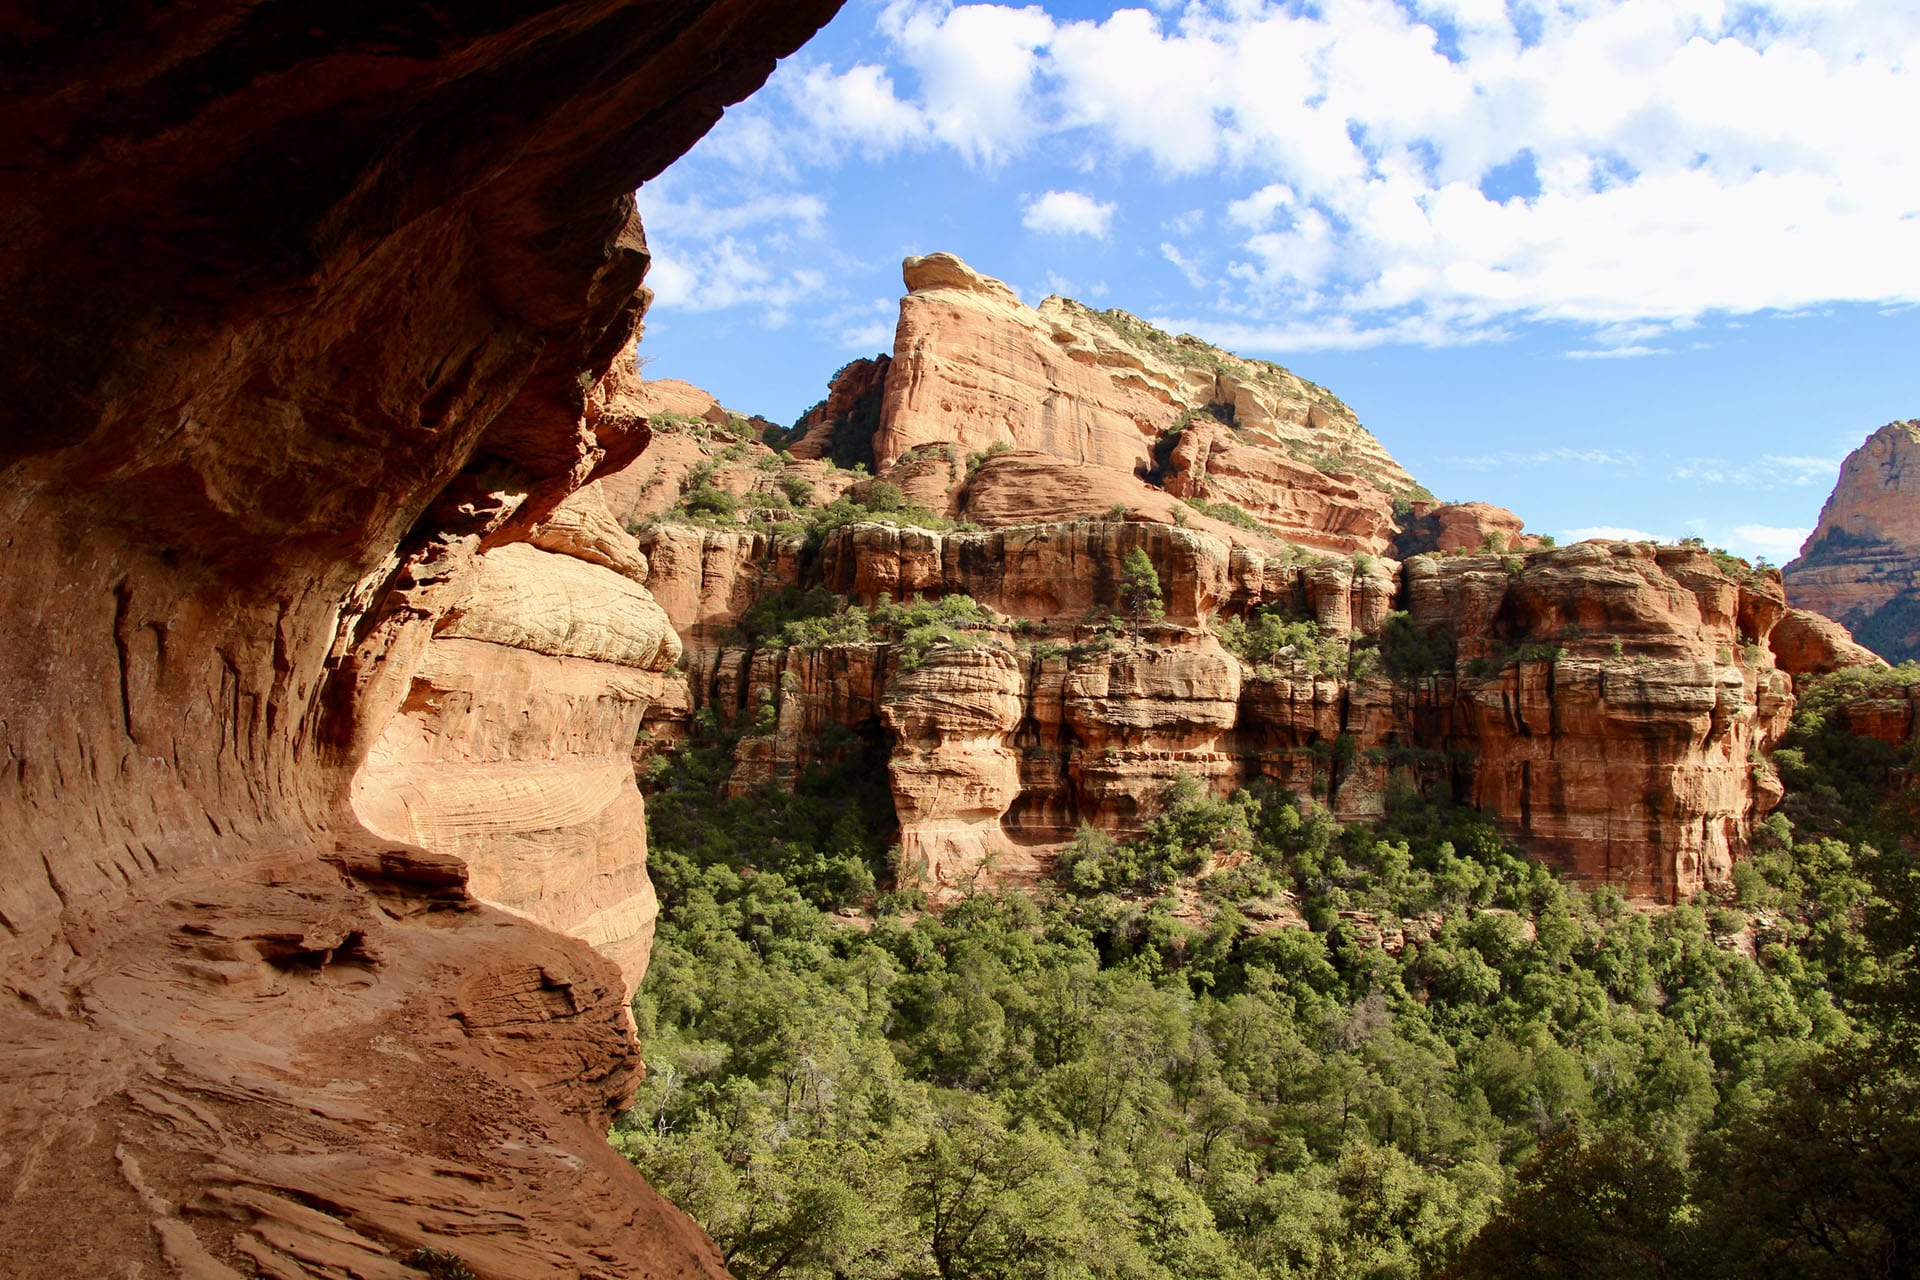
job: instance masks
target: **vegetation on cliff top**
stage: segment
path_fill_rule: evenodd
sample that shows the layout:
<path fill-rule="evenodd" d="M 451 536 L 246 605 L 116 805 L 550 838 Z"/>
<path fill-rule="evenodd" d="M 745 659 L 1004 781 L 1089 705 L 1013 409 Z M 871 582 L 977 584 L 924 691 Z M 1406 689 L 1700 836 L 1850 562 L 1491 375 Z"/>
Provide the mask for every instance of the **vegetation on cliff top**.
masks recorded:
<path fill-rule="evenodd" d="M 1609 891 L 1578 892 L 1503 842 L 1482 817 L 1397 790 L 1382 825 L 1342 828 L 1313 802 L 1268 791 L 1215 798 L 1186 783 L 1133 841 L 1084 830 L 1050 893 L 977 893 L 937 916 L 900 915 L 885 895 L 868 932 L 821 913 L 863 891 L 834 856 L 877 870 L 890 814 L 875 770 L 863 801 L 851 775 L 822 773 L 739 802 L 716 798 L 725 755 L 709 743 L 660 766 L 650 832 L 664 908 L 653 970 L 636 1003 L 652 1073 L 614 1141 L 715 1236 L 736 1275 L 810 1277 L 1890 1276 L 1911 1274 L 1920 1160 L 1915 1026 L 1920 1026 L 1920 874 L 1901 840 L 1913 832 L 1912 753 L 1846 735 L 1834 710 L 1850 694 L 1844 681 L 1808 698 L 1779 764 L 1792 790 L 1725 899 L 1646 914 Z"/>

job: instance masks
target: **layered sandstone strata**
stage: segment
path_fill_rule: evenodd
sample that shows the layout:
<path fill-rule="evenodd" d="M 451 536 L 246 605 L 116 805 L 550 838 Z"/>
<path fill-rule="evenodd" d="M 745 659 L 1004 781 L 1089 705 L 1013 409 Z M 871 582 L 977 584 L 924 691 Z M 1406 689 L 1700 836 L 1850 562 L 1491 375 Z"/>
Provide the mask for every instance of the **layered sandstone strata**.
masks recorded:
<path fill-rule="evenodd" d="M 1844 624 L 1868 647 L 1894 662 L 1920 656 L 1920 419 L 1891 423 L 1875 432 L 1843 462 L 1839 479 L 1800 555 L 1783 569 L 1789 599 L 1798 607 L 1815 611 Z"/>
<path fill-rule="evenodd" d="M 1522 519 L 1507 509 L 1481 502 L 1443 503 L 1416 501 L 1410 503 L 1395 541 L 1395 554 L 1403 559 L 1423 553 L 1500 552 L 1534 549 L 1542 544 L 1540 539 L 1524 533 Z"/>
<path fill-rule="evenodd" d="M 404 1276 L 414 1249 L 454 1253 L 478 1276 L 722 1274 L 716 1251 L 600 1141 L 637 1068 L 620 972 L 586 944 L 479 902 L 461 860 L 363 828 L 347 802 L 357 771 L 402 710 L 496 766 L 515 730 L 492 696 L 520 697 L 542 659 L 569 664 L 531 734 L 534 756 L 570 744 L 609 759 L 635 705 L 600 691 L 660 662 L 635 615 L 579 654 L 516 610 L 496 574 L 537 553 L 603 585 L 639 564 L 591 521 L 564 529 L 551 518 L 567 494 L 639 453 L 648 431 L 596 389 L 637 333 L 647 252 L 629 192 L 680 153 L 831 13 L 833 3 L 714 0 L 475 7 L 298 7 L 230 1 L 100 20 L 90 9 L 44 5 L 1 55 L 6 106 L 0 453 L 9 528 L 0 549 L 0 827 L 0 1186 L 0 1270 L 12 1275 Z M 581 893 L 565 910 L 584 922 L 625 891 L 616 883 Z M 640 849 L 612 844 L 636 893 Z"/>
<path fill-rule="evenodd" d="M 660 694 L 659 674 L 680 659 L 681 642 L 643 585 L 647 567 L 631 537 L 612 523 L 594 487 L 567 500 L 529 542 L 504 544 L 477 556 L 462 598 L 425 646 L 406 698 L 353 780 L 354 811 L 371 832 L 463 859 L 475 895 L 589 942 L 619 965 L 629 987 L 636 987 L 645 971 L 658 905 L 647 874 L 644 812 L 634 781 L 630 749 L 646 706 Z"/>
<path fill-rule="evenodd" d="M 1126 312 L 1098 312 L 1058 296 L 1028 308 L 1009 287 L 945 253 L 906 260 L 905 287 L 892 357 L 853 363 L 836 376 L 828 398 L 796 426 L 792 448 L 797 457 L 860 460 L 888 479 L 917 457 L 922 464 L 900 474 L 916 501 L 938 512 L 992 525 L 1096 515 L 1116 505 L 1171 520 L 1176 497 L 1241 506 L 1252 529 L 1325 550 L 1381 552 L 1391 544 L 1393 498 L 1417 486 L 1339 399 L 1273 364 L 1236 357 L 1190 337 L 1170 337 Z M 949 464 L 1002 452 L 991 476 L 1001 491 L 971 489 L 972 468 L 930 476 L 924 460 L 938 450 Z M 1043 497 L 1041 510 L 1006 498 L 1009 489 Z"/>
<path fill-rule="evenodd" d="M 652 530 L 650 585 L 689 644 L 689 681 L 648 718 L 656 743 L 678 741 L 689 710 L 707 704 L 732 717 L 771 702 L 776 728 L 741 745 L 750 783 L 793 776 L 816 752 L 829 724 L 884 739 L 904 850 L 938 892 L 969 884 L 986 868 L 1044 859 L 1083 820 L 1121 833 L 1138 827 L 1173 777 L 1192 774 L 1222 789 L 1264 777 L 1320 798 L 1343 818 L 1380 814 L 1392 781 L 1491 811 L 1505 830 L 1579 881 L 1616 884 L 1641 900 L 1673 901 L 1726 879 L 1755 822 L 1778 798 L 1777 781 L 1752 761 L 1783 732 L 1792 707 L 1791 676 L 1844 664 L 1844 650 L 1821 650 L 1789 616 L 1775 575 L 1725 572 L 1705 550 L 1598 543 L 1519 556 L 1419 556 L 1403 565 L 1382 559 L 1263 553 L 1196 530 L 1132 521 L 1091 520 L 954 534 L 866 523 L 828 532 L 817 544 L 712 531 Z M 887 638 L 822 648 L 752 647 L 727 631 L 756 597 L 739 586 L 753 581 L 823 587 L 852 603 L 969 594 L 994 618 L 912 663 Z M 1223 623 L 1264 610 L 1314 622 L 1320 647 L 1248 663 L 1221 645 Z M 1165 597 L 1165 620 L 1137 626 L 1114 620 L 1127 553 L 1138 548 L 1152 559 Z M 1770 643 L 1785 618 L 1787 653 L 1777 664 Z"/>

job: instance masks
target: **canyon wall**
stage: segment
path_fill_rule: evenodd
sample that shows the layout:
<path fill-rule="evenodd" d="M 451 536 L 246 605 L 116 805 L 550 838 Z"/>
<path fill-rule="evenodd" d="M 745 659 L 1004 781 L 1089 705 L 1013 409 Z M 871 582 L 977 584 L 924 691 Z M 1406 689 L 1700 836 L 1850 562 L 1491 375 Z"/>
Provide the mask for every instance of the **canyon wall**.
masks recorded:
<path fill-rule="evenodd" d="M 937 895 L 989 878 L 1039 876 L 1080 821 L 1119 832 L 1136 831 L 1176 775 L 1191 774 L 1222 790 L 1264 778 L 1318 798 L 1343 819 L 1379 816 L 1393 785 L 1484 808 L 1525 847 L 1579 881 L 1617 885 L 1638 899 L 1671 902 L 1726 879 L 1752 828 L 1780 794 L 1760 755 L 1784 730 L 1793 706 L 1791 672 L 1777 664 L 1768 642 L 1787 611 L 1775 575 L 1724 569 L 1703 549 L 1598 542 L 1518 556 L 1325 557 L 1231 546 L 1208 532 L 1143 521 L 1084 520 L 970 533 L 857 523 L 816 537 L 663 526 L 650 531 L 650 585 L 689 644 L 684 685 L 648 712 L 649 751 L 683 739 L 690 710 L 709 705 L 736 721 L 764 704 L 777 708 L 772 729 L 737 748 L 746 784 L 791 778 L 821 751 L 829 724 L 885 741 L 903 854 Z M 966 594 L 989 616 L 916 653 L 886 634 L 830 645 L 750 643 L 728 630 L 760 596 L 751 583 L 820 587 L 852 605 Z M 1263 612 L 1313 624 L 1314 639 L 1280 653 L 1239 656 L 1223 644 L 1234 621 L 1257 621 Z M 1154 563 L 1165 617 L 1129 623 L 1120 593 L 1128 553 L 1139 550 Z M 1832 661 L 1800 635 L 1795 666 Z"/>
<path fill-rule="evenodd" d="M 1891 423 L 1875 432 L 1843 462 L 1839 479 L 1800 555 L 1782 569 L 1790 601 L 1845 624 L 1863 644 L 1893 662 L 1920 657 L 1920 420 Z"/>
<path fill-rule="evenodd" d="M 583 943 L 481 901 L 487 897 L 609 942 L 635 973 L 649 910 L 637 809 L 618 751 L 675 642 L 638 585 L 638 553 L 569 523 L 566 496 L 646 447 L 645 418 L 614 410 L 602 378 L 638 334 L 648 253 L 629 192 L 682 152 L 833 12 L 829 1 L 706 0 L 446 8 L 227 1 L 182 10 L 42 8 L 0 56 L 5 107 L 0 440 L 8 535 L 0 551 L 0 825 L 0 1269 L 16 1275 L 407 1276 L 422 1249 L 457 1255 L 477 1276 L 722 1275 L 713 1246 L 600 1141 L 637 1068 L 620 971 Z M 524 883 L 527 843 L 577 857 L 543 870 L 563 892 Z M 589 615 L 607 622 L 594 638 L 555 624 Z M 466 792 L 439 790 L 443 770 L 470 771 Z M 504 713 L 537 686 L 529 724 Z"/>
<path fill-rule="evenodd" d="M 1380 552 L 1392 545 L 1395 501 L 1422 491 L 1385 449 L 1333 394 L 1271 363 L 1237 357 L 1190 336 L 1174 337 L 1123 311 L 1096 311 L 1060 296 L 1028 308 L 1008 286 L 946 253 L 908 258 L 893 354 L 848 365 L 835 379 L 827 399 L 796 425 L 788 442 L 795 457 L 861 461 L 933 511 L 993 526 L 1099 514 L 1117 505 L 1171 520 L 1173 512 L 1235 540 L 1250 530 L 1325 550 Z M 1205 503 L 1229 504 L 1243 512 L 1240 527 L 1207 517 Z M 981 484 L 972 472 L 983 461 L 994 468 Z"/>

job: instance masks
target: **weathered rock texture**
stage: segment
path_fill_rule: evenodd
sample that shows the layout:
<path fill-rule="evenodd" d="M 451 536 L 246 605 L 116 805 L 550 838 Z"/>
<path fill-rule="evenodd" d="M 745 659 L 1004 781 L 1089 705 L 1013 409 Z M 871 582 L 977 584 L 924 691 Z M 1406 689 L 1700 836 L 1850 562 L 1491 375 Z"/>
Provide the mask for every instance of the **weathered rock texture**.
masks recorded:
<path fill-rule="evenodd" d="M 354 810 L 371 832 L 463 858 L 476 895 L 586 940 L 619 964 L 630 987 L 643 976 L 659 907 L 646 871 L 644 808 L 632 774 L 631 749 L 644 709 L 659 693 L 658 674 L 680 658 L 681 642 L 642 585 L 647 567 L 631 537 L 610 523 L 594 486 L 565 502 L 528 543 L 506 543 L 476 557 L 467 595 L 428 641 L 405 701 L 353 781 Z"/>
<path fill-rule="evenodd" d="M 947 534 L 868 523 L 831 531 L 811 547 L 798 537 L 660 528 L 650 531 L 650 586 L 689 645 L 687 686 L 648 714 L 654 745 L 680 740 L 689 710 L 707 704 L 738 717 L 770 700 L 779 709 L 772 733 L 740 744 L 749 782 L 791 777 L 819 752 L 828 725 L 885 738 L 903 852 L 939 892 L 1045 857 L 1083 821 L 1122 832 L 1139 827 L 1173 777 L 1190 773 L 1222 789 L 1264 777 L 1320 797 L 1345 819 L 1380 814 L 1391 779 L 1493 811 L 1503 828 L 1578 880 L 1618 885 L 1640 899 L 1669 902 L 1726 879 L 1755 821 L 1778 799 L 1778 782 L 1751 761 L 1783 731 L 1792 706 L 1791 680 L 1768 645 L 1786 610 L 1777 576 L 1727 573 L 1704 550 L 1597 543 L 1518 556 L 1425 556 L 1409 561 L 1262 554 L 1197 530 L 1139 521 L 1094 520 Z M 750 648 L 727 629 L 757 597 L 756 583 L 819 586 L 857 604 L 966 593 L 996 615 L 965 644 L 931 648 L 916 664 L 886 638 L 819 649 Z M 1221 647 L 1220 623 L 1264 608 L 1315 621 L 1330 650 L 1250 664 Z M 1164 594 L 1165 620 L 1135 628 L 1113 623 L 1125 558 L 1135 548 L 1152 558 Z M 1794 638 L 1793 669 L 1831 669 L 1847 659 Z M 1406 626 L 1454 638 L 1427 657 L 1408 657 Z"/>
<path fill-rule="evenodd" d="M 1118 504 L 1154 519 L 1196 518 L 1168 496 L 1241 506 L 1252 518 L 1251 529 L 1326 550 L 1381 552 L 1392 543 L 1394 497 L 1417 490 L 1412 480 L 1332 393 L 1269 363 L 1242 359 L 1190 337 L 1171 338 L 1123 311 L 1097 312 L 1058 296 L 1030 309 L 1006 286 L 948 254 L 933 254 L 904 263 L 906 287 L 892 356 L 849 364 L 834 380 L 828 398 L 794 427 L 794 456 L 864 463 L 934 511 L 992 525 L 1096 515 Z M 1001 498 L 971 487 L 967 469 L 928 474 L 931 450 L 951 464 L 995 450 L 1012 451 L 991 459 Z M 1008 488 L 1046 499 L 1043 511 L 1004 497 Z M 1234 541 L 1249 541 L 1248 528 L 1216 525 Z"/>
<path fill-rule="evenodd" d="M 550 519 L 568 493 L 639 453 L 648 431 L 593 388 L 637 332 L 647 254 L 629 192 L 681 152 L 833 11 L 831 0 L 443 7 L 226 1 L 162 13 L 41 6 L 0 56 L 6 118 L 0 252 L 0 475 L 8 532 L 0 553 L 0 827 L 0 1261 L 20 1275 L 400 1276 L 410 1249 L 444 1248 L 485 1277 L 721 1274 L 711 1246 L 599 1141 L 637 1066 L 616 968 L 583 944 L 476 902 L 459 861 L 361 827 L 348 795 L 367 753 L 424 767 L 429 731 L 464 734 L 442 757 L 500 766 L 515 730 L 487 700 L 556 677 L 525 736 L 568 789 L 638 704 L 604 690 L 638 679 L 671 646 L 630 580 L 640 562 L 598 518 Z M 583 647 L 515 608 L 515 564 L 534 554 L 563 565 L 576 607 L 599 592 L 634 606 Z M 632 903 L 641 879 L 569 874 L 577 892 L 560 911 L 591 933 L 597 904 Z M 511 838 L 486 873 L 501 899 L 517 894 Z M 565 813 L 547 829 L 587 842 Z"/>
<path fill-rule="evenodd" d="M 1920 656 L 1920 419 L 1882 426 L 1844 461 L 1838 481 L 1800 555 L 1782 570 L 1791 603 L 1844 623 L 1865 646 L 1894 662 Z"/>
<path fill-rule="evenodd" d="M 1532 549 L 1541 545 L 1541 539 L 1522 533 L 1523 521 L 1510 510 L 1480 502 L 1444 503 L 1412 501 L 1395 542 L 1395 554 L 1404 559 L 1420 554 L 1486 551 L 1499 552 Z"/>

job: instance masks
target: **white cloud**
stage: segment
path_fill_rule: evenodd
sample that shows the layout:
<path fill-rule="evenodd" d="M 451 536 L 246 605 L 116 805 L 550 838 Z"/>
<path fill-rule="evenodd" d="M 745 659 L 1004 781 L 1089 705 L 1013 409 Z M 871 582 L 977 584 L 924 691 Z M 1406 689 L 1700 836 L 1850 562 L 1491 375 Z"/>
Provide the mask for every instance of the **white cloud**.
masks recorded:
<path fill-rule="evenodd" d="M 1655 347 L 1639 344 L 1632 344 L 1624 346 L 1612 347 L 1570 349 L 1563 353 L 1566 358 L 1575 359 L 1609 359 L 1634 358 L 1655 355 L 1669 354 L 1669 349 L 1662 347 Z"/>
<path fill-rule="evenodd" d="M 1160 246 L 1161 256 L 1180 272 L 1190 286 L 1197 290 L 1205 289 L 1208 285 L 1208 280 L 1199 259 L 1185 254 L 1175 245 L 1170 242 L 1162 242 Z"/>
<path fill-rule="evenodd" d="M 1841 462 L 1839 458 L 1769 455 L 1754 459 L 1732 462 L 1715 458 L 1688 458 L 1674 466 L 1673 478 L 1699 484 L 1762 488 L 1830 486 L 1837 477 Z"/>
<path fill-rule="evenodd" d="M 1812 533 L 1811 527 L 1786 527 L 1755 524 L 1742 524 L 1731 530 L 1729 547 L 1738 553 L 1749 556 L 1762 555 L 1777 562 L 1791 559 L 1798 555 L 1801 546 Z"/>
<path fill-rule="evenodd" d="M 1216 106 L 1208 95 L 1192 92 L 1192 85 L 1215 81 L 1229 60 L 1230 51 L 1204 37 L 1162 33 L 1158 18 L 1141 9 L 1121 9 L 1100 23 L 1074 22 L 1056 31 L 1049 45 L 1049 69 L 1071 89 L 1060 97 L 1064 126 L 1094 128 L 1122 148 L 1144 152 L 1166 173 L 1187 175 L 1213 163 L 1221 151 L 1221 140 L 1215 117 Z"/>
<path fill-rule="evenodd" d="M 1562 446 L 1528 452 L 1503 452 L 1495 454 L 1449 457 L 1447 462 L 1467 469 L 1486 470 L 1528 465 L 1637 466 L 1638 458 L 1630 453 L 1598 449 L 1584 449 Z"/>
<path fill-rule="evenodd" d="M 669 252 L 656 245 L 648 280 L 659 306 L 698 313 L 748 305 L 759 311 L 761 322 L 773 328 L 786 323 L 794 306 L 825 294 L 827 275 L 818 269 L 793 267 L 779 260 L 770 261 L 758 246 L 726 236 L 712 243 Z"/>
<path fill-rule="evenodd" d="M 1116 209 L 1115 203 L 1098 201 L 1081 192 L 1050 190 L 1024 202 L 1023 225 L 1030 230 L 1045 234 L 1084 235 L 1104 240 L 1108 236 Z"/>
<path fill-rule="evenodd" d="M 1920 10 L 1911 4 L 1610 0 L 1515 6 L 1500 0 L 1326 0 L 1312 7 L 1272 0 L 1162 0 L 1087 20 L 1055 19 L 1040 7 L 938 0 L 886 0 L 878 24 L 879 50 L 844 68 L 789 62 L 762 97 L 730 112 L 702 150 L 748 175 L 796 184 L 799 168 L 939 146 L 989 170 L 1041 149 L 1099 173 L 1141 159 L 1165 182 L 1218 173 L 1248 195 L 1171 220 L 1182 260 L 1197 260 L 1192 235 L 1211 223 L 1234 237 L 1208 246 L 1216 305 L 1245 331 L 1316 348 L 1483 341 L 1533 321 L 1573 322 L 1593 332 L 1566 352 L 1573 359 L 1651 357 L 1700 317 L 1791 310 L 1845 301 L 1897 307 L 1920 304 L 1920 191 L 1908 133 L 1890 123 L 1920 118 Z M 1120 211 L 1074 192 L 1083 206 L 1023 210 L 1051 232 L 1107 236 Z"/>
<path fill-rule="evenodd" d="M 1261 188 L 1247 197 L 1229 203 L 1226 212 L 1227 221 L 1250 231 L 1263 230 L 1270 224 L 1276 211 L 1294 205 L 1298 199 L 1292 189 L 1283 183 L 1272 183 Z"/>
<path fill-rule="evenodd" d="M 1332 0 L 1313 13 L 1260 0 L 1200 0 L 1174 16 L 1127 8 L 1100 20 L 1055 24 L 1040 10 L 899 0 L 891 7 L 903 59 L 915 67 L 975 66 L 990 48 L 1006 62 L 978 84 L 954 146 L 988 159 L 1047 132 L 1089 139 L 1117 154 L 1143 155 L 1168 175 L 1229 163 L 1268 181 L 1223 211 L 1247 236 L 1238 283 L 1250 311 L 1297 317 L 1303 306 L 1367 318 L 1416 307 L 1470 328 L 1504 317 L 1640 326 L 1639 338 L 1577 347 L 1576 359 L 1659 354 L 1658 334 L 1709 312 L 1744 313 L 1844 299 L 1894 304 L 1920 301 L 1920 187 L 1902 131 L 1861 123 L 1920 118 L 1920 15 L 1909 6 L 1779 6 L 1770 15 L 1709 0 L 1568 4 L 1541 11 L 1537 39 L 1523 39 L 1507 7 L 1482 0 L 1430 4 L 1456 24 L 1457 57 L 1441 51 L 1433 29 L 1400 6 L 1371 0 Z M 1540 190 L 1496 201 L 1479 189 L 1490 169 L 1530 162 Z M 925 89 L 928 112 L 954 111 L 937 75 Z"/>
<path fill-rule="evenodd" d="M 865 303 L 845 306 L 831 311 L 819 320 L 818 325 L 840 348 L 865 353 L 892 349 L 896 326 L 898 303 L 891 298 L 876 298 Z"/>
<path fill-rule="evenodd" d="M 1034 83 L 1041 66 L 1041 51 L 1054 34 L 1054 22 L 1041 8 L 977 4 L 952 7 L 944 3 L 895 0 L 883 12 L 880 23 L 902 61 L 919 75 L 922 99 L 919 105 L 936 136 L 972 160 L 995 165 L 1021 150 L 1042 125 L 1034 101 Z"/>
<path fill-rule="evenodd" d="M 924 110 L 900 99 L 895 92 L 893 79 L 883 67 L 861 63 L 837 75 L 825 67 L 809 67 L 802 72 L 798 85 L 789 95 L 817 140 L 852 143 L 874 156 L 884 155 L 928 138 L 932 128 Z"/>
<path fill-rule="evenodd" d="M 1642 530 L 1618 526 L 1602 525 L 1565 530 L 1559 536 L 1558 541 L 1569 544 L 1594 539 L 1616 541 L 1650 541 L 1668 544 L 1672 539 Z"/>

